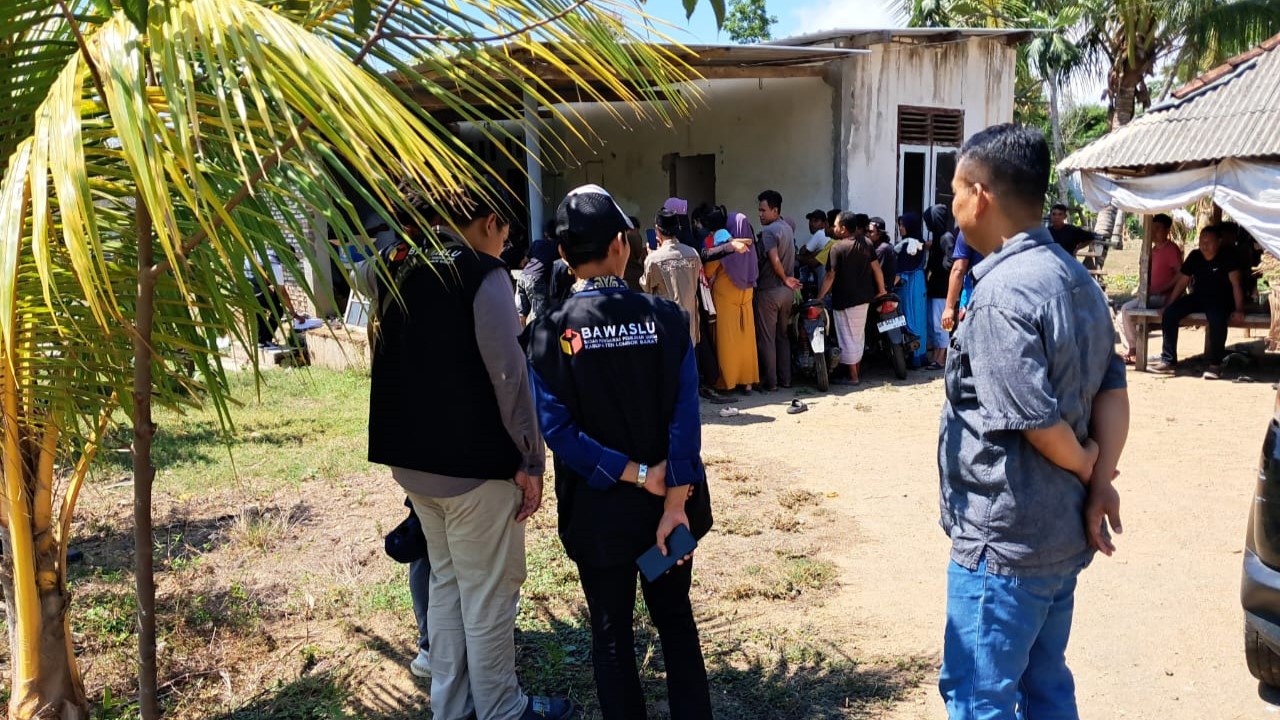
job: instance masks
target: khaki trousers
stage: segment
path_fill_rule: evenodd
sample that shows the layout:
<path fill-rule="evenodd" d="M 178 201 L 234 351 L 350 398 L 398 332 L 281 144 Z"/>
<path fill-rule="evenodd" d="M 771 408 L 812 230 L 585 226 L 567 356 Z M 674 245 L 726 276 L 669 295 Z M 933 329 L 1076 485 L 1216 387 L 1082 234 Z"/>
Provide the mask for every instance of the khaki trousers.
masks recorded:
<path fill-rule="evenodd" d="M 527 701 L 515 673 L 514 625 L 520 589 L 526 576 L 524 540 L 525 525 L 513 522 L 523 495 L 511 480 L 489 480 L 476 489 L 457 497 L 435 498 L 409 493 L 423 527 L 431 566 L 428 626 L 432 680 L 431 705 L 435 720 L 462 720 L 474 713 L 477 720 L 516 720 L 523 712 Z"/>

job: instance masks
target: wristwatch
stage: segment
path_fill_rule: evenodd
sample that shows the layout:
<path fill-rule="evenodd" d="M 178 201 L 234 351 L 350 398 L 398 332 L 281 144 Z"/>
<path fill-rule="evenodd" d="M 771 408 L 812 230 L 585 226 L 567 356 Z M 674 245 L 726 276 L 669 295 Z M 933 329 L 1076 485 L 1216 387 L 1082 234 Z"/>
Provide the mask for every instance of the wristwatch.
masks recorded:
<path fill-rule="evenodd" d="M 647 465 L 641 463 L 639 466 L 636 482 L 637 488 L 644 489 L 646 482 L 647 474 L 649 469 Z"/>

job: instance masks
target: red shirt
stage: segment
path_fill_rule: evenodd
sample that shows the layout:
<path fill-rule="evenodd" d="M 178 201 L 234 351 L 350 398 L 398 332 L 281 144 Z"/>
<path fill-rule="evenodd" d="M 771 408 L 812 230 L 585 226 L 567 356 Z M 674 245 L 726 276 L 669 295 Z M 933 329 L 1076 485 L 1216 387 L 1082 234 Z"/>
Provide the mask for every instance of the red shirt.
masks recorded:
<path fill-rule="evenodd" d="M 1161 246 L 1153 249 L 1151 257 L 1151 264 L 1149 290 L 1149 295 L 1166 295 L 1171 290 L 1183 263 L 1182 250 L 1171 241 L 1167 241 Z"/>

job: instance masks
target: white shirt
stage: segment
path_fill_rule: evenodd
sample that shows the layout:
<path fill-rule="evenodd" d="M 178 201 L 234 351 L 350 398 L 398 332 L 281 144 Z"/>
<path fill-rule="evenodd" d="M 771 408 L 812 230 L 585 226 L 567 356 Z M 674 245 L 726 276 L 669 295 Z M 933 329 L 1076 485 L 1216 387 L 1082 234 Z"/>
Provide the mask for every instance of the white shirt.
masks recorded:
<path fill-rule="evenodd" d="M 814 254 L 822 250 L 830 240 L 825 232 L 826 231 L 821 229 L 814 233 L 804 246 L 804 248 L 809 254 Z"/>

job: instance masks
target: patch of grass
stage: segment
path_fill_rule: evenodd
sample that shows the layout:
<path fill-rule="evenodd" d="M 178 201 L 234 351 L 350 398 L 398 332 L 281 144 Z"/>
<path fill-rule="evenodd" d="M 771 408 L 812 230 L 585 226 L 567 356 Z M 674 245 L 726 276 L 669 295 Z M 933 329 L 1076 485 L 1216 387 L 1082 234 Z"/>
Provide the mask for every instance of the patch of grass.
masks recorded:
<path fill-rule="evenodd" d="M 755 497 L 761 494 L 761 491 L 759 487 L 753 485 L 751 486 L 745 486 L 734 488 L 732 492 L 733 496 L 738 497 Z"/>
<path fill-rule="evenodd" d="M 104 588 L 78 596 L 71 609 L 73 631 L 91 639 L 102 649 L 128 646 L 134 642 L 137 625 L 137 602 L 132 589 L 126 587 L 122 589 Z"/>
<path fill-rule="evenodd" d="M 748 481 L 753 479 L 752 474 L 745 469 L 739 468 L 724 468 L 717 471 L 717 479 L 727 482 L 739 483 Z"/>
<path fill-rule="evenodd" d="M 239 547 L 265 554 L 279 541 L 289 537 L 294 526 L 304 518 L 306 509 L 299 505 L 291 509 L 250 507 L 241 511 L 230 530 L 231 542 Z"/>
<path fill-rule="evenodd" d="M 820 504 L 822 500 L 821 496 L 815 493 L 809 491 L 798 489 L 790 489 L 784 491 L 779 495 L 778 500 L 779 505 L 789 510 L 794 510 L 806 506 L 814 506 Z"/>
<path fill-rule="evenodd" d="M 796 533 L 800 532 L 803 526 L 803 522 L 798 518 L 791 514 L 771 514 L 768 519 L 769 526 L 778 531 L 786 533 Z"/>
<path fill-rule="evenodd" d="M 1138 278 L 1137 274 L 1110 274 L 1106 276 L 1107 294 L 1112 299 L 1126 301 L 1131 298 L 1136 294 L 1138 283 Z"/>
<path fill-rule="evenodd" d="M 158 426 L 154 450 L 158 489 L 183 498 L 232 487 L 247 487 L 262 493 L 316 479 L 332 482 L 370 469 L 365 457 L 369 380 L 366 373 L 315 369 L 266 372 L 262 380 L 261 394 L 250 372 L 230 373 L 231 396 L 241 404 L 230 409 L 235 428 L 224 434 L 212 406 L 182 414 L 157 407 L 154 417 Z M 109 434 L 95 464 L 95 476 L 111 483 L 131 474 L 131 460 L 127 451 L 133 433 L 126 418 L 121 425 Z"/>
<path fill-rule="evenodd" d="M 784 600 L 794 598 L 808 591 L 824 589 L 837 575 L 835 566 L 829 562 L 805 557 L 792 558 L 784 558 L 770 566 L 749 565 L 744 571 L 744 581 L 731 586 L 726 592 L 728 599 L 736 601 L 758 598 L 773 600 Z"/>
<path fill-rule="evenodd" d="M 725 534 L 746 537 L 752 537 L 760 535 L 763 532 L 757 519 L 749 518 L 732 517 L 718 522 L 716 527 Z"/>
<path fill-rule="evenodd" d="M 362 610 L 370 612 L 386 612 L 411 616 L 413 611 L 412 598 L 406 577 L 397 576 L 393 579 L 375 583 L 366 587 L 360 598 L 359 605 Z"/>

